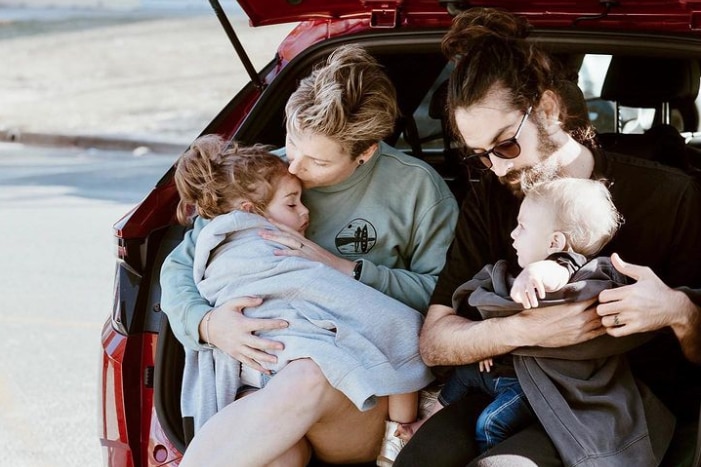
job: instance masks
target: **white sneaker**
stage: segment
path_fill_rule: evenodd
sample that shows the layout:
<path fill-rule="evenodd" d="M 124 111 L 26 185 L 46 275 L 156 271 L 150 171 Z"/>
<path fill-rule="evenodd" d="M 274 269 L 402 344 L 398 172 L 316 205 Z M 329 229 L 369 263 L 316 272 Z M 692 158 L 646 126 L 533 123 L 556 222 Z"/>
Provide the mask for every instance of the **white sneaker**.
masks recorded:
<path fill-rule="evenodd" d="M 391 467 L 399 453 L 406 443 L 405 441 L 394 435 L 394 434 L 399 426 L 398 422 L 390 421 L 385 421 L 385 432 L 380 453 L 377 459 L 377 466 L 382 467 Z"/>

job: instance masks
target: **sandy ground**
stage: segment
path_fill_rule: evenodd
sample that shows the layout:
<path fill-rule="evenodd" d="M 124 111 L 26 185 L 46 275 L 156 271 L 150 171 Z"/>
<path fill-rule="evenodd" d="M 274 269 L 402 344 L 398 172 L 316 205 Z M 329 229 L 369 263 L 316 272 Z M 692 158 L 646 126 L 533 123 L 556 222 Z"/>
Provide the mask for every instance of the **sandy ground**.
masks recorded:
<path fill-rule="evenodd" d="M 208 10 L 165 12 L 147 10 L 132 12 L 68 12 L 58 15 L 55 10 L 29 15 L 17 15 L 15 11 L 0 9 L 0 130 L 25 132 L 94 135 L 189 143 L 248 80 L 242 65 L 213 12 Z M 293 26 L 287 25 L 252 29 L 243 15 L 233 11 L 229 18 L 258 70 L 272 58 L 278 44 Z"/>

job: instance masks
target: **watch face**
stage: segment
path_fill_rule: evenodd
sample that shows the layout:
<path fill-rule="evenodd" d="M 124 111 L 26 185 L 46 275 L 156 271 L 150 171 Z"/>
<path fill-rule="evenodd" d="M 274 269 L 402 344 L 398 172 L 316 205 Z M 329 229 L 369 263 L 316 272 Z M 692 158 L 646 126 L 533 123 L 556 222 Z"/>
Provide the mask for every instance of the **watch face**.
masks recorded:
<path fill-rule="evenodd" d="M 358 280 L 361 274 L 362 270 L 362 265 L 363 265 L 362 261 L 357 261 L 353 271 L 353 278 L 357 280 Z"/>

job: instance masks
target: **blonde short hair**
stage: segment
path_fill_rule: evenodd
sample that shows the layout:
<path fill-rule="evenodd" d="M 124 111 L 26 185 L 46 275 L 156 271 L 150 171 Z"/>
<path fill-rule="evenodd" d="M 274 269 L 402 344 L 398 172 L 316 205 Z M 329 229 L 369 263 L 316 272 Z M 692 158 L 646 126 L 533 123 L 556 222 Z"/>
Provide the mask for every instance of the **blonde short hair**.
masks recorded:
<path fill-rule="evenodd" d="M 287 163 L 277 156 L 270 153 L 268 146 L 258 144 L 251 146 L 244 146 L 234 142 L 230 143 L 218 135 L 211 134 L 199 137 L 192 144 L 177 160 L 174 178 L 176 186 L 181 198 L 177 210 L 178 222 L 189 226 L 194 214 L 210 219 L 240 208 L 242 202 L 247 201 L 252 203 L 254 212 L 263 214 L 275 192 L 275 187 L 280 178 L 289 175 Z"/>
<path fill-rule="evenodd" d="M 550 181 L 538 183 L 527 189 L 525 193 L 526 198 L 543 204 L 555 213 L 556 223 L 556 229 L 564 234 L 571 249 L 576 252 L 588 257 L 596 255 L 613 237 L 622 223 L 622 218 L 612 202 L 611 195 L 604 182 L 590 179 L 572 178 L 560 178 Z"/>
<path fill-rule="evenodd" d="M 370 147 L 392 133 L 399 113 L 395 88 L 379 63 L 362 48 L 356 45 L 346 45 L 340 47 L 330 55 L 323 65 L 314 69 L 312 73 L 301 81 L 299 86 L 289 99 L 285 107 L 287 132 L 294 134 L 309 132 L 325 136 L 339 143 L 346 152 L 354 159 Z"/>

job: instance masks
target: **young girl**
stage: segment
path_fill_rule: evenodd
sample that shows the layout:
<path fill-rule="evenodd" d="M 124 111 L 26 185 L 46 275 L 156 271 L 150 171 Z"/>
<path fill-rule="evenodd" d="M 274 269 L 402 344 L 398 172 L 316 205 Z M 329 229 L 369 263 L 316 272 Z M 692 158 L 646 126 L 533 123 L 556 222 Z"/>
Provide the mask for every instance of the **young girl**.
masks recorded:
<path fill-rule="evenodd" d="M 216 412 L 234 401 L 244 388 L 264 388 L 268 380 L 292 360 L 309 357 L 318 365 L 331 385 L 341 391 L 362 411 L 374 407 L 376 396 L 389 395 L 388 438 L 392 438 L 397 422 L 406 423 L 416 420 L 417 392 L 433 379 L 418 353 L 418 335 L 423 319 L 418 312 L 326 265 L 295 256 L 274 255 L 280 244 L 260 237 L 260 230 L 277 230 L 271 221 L 303 234 L 309 223 L 309 212 L 301 201 L 302 186 L 298 178 L 288 172 L 288 165 L 261 145 L 246 147 L 228 143 L 216 135 L 199 137 L 177 162 L 175 181 L 181 197 L 177 218 L 183 223 L 189 223 L 193 213 L 211 220 L 200 232 L 195 246 L 193 275 L 201 295 L 216 307 L 236 297 L 254 296 L 265 297 L 264 304 L 245 312 L 259 318 L 279 318 L 288 321 L 288 328 L 258 334 L 283 342 L 284 349 L 275 353 L 278 362 L 266 365 L 266 375 L 252 369 L 209 344 L 209 321 L 218 308 L 214 308 L 203 320 L 205 340 L 210 349 L 198 351 L 187 348 L 183 384 L 183 413 L 194 413 L 196 430 Z M 216 385 L 217 401 L 208 400 L 195 386 Z M 392 457 L 383 456 L 381 465 L 391 465 Z M 201 377 L 214 374 L 214 380 Z M 390 452 L 383 447 L 383 455 Z"/>

